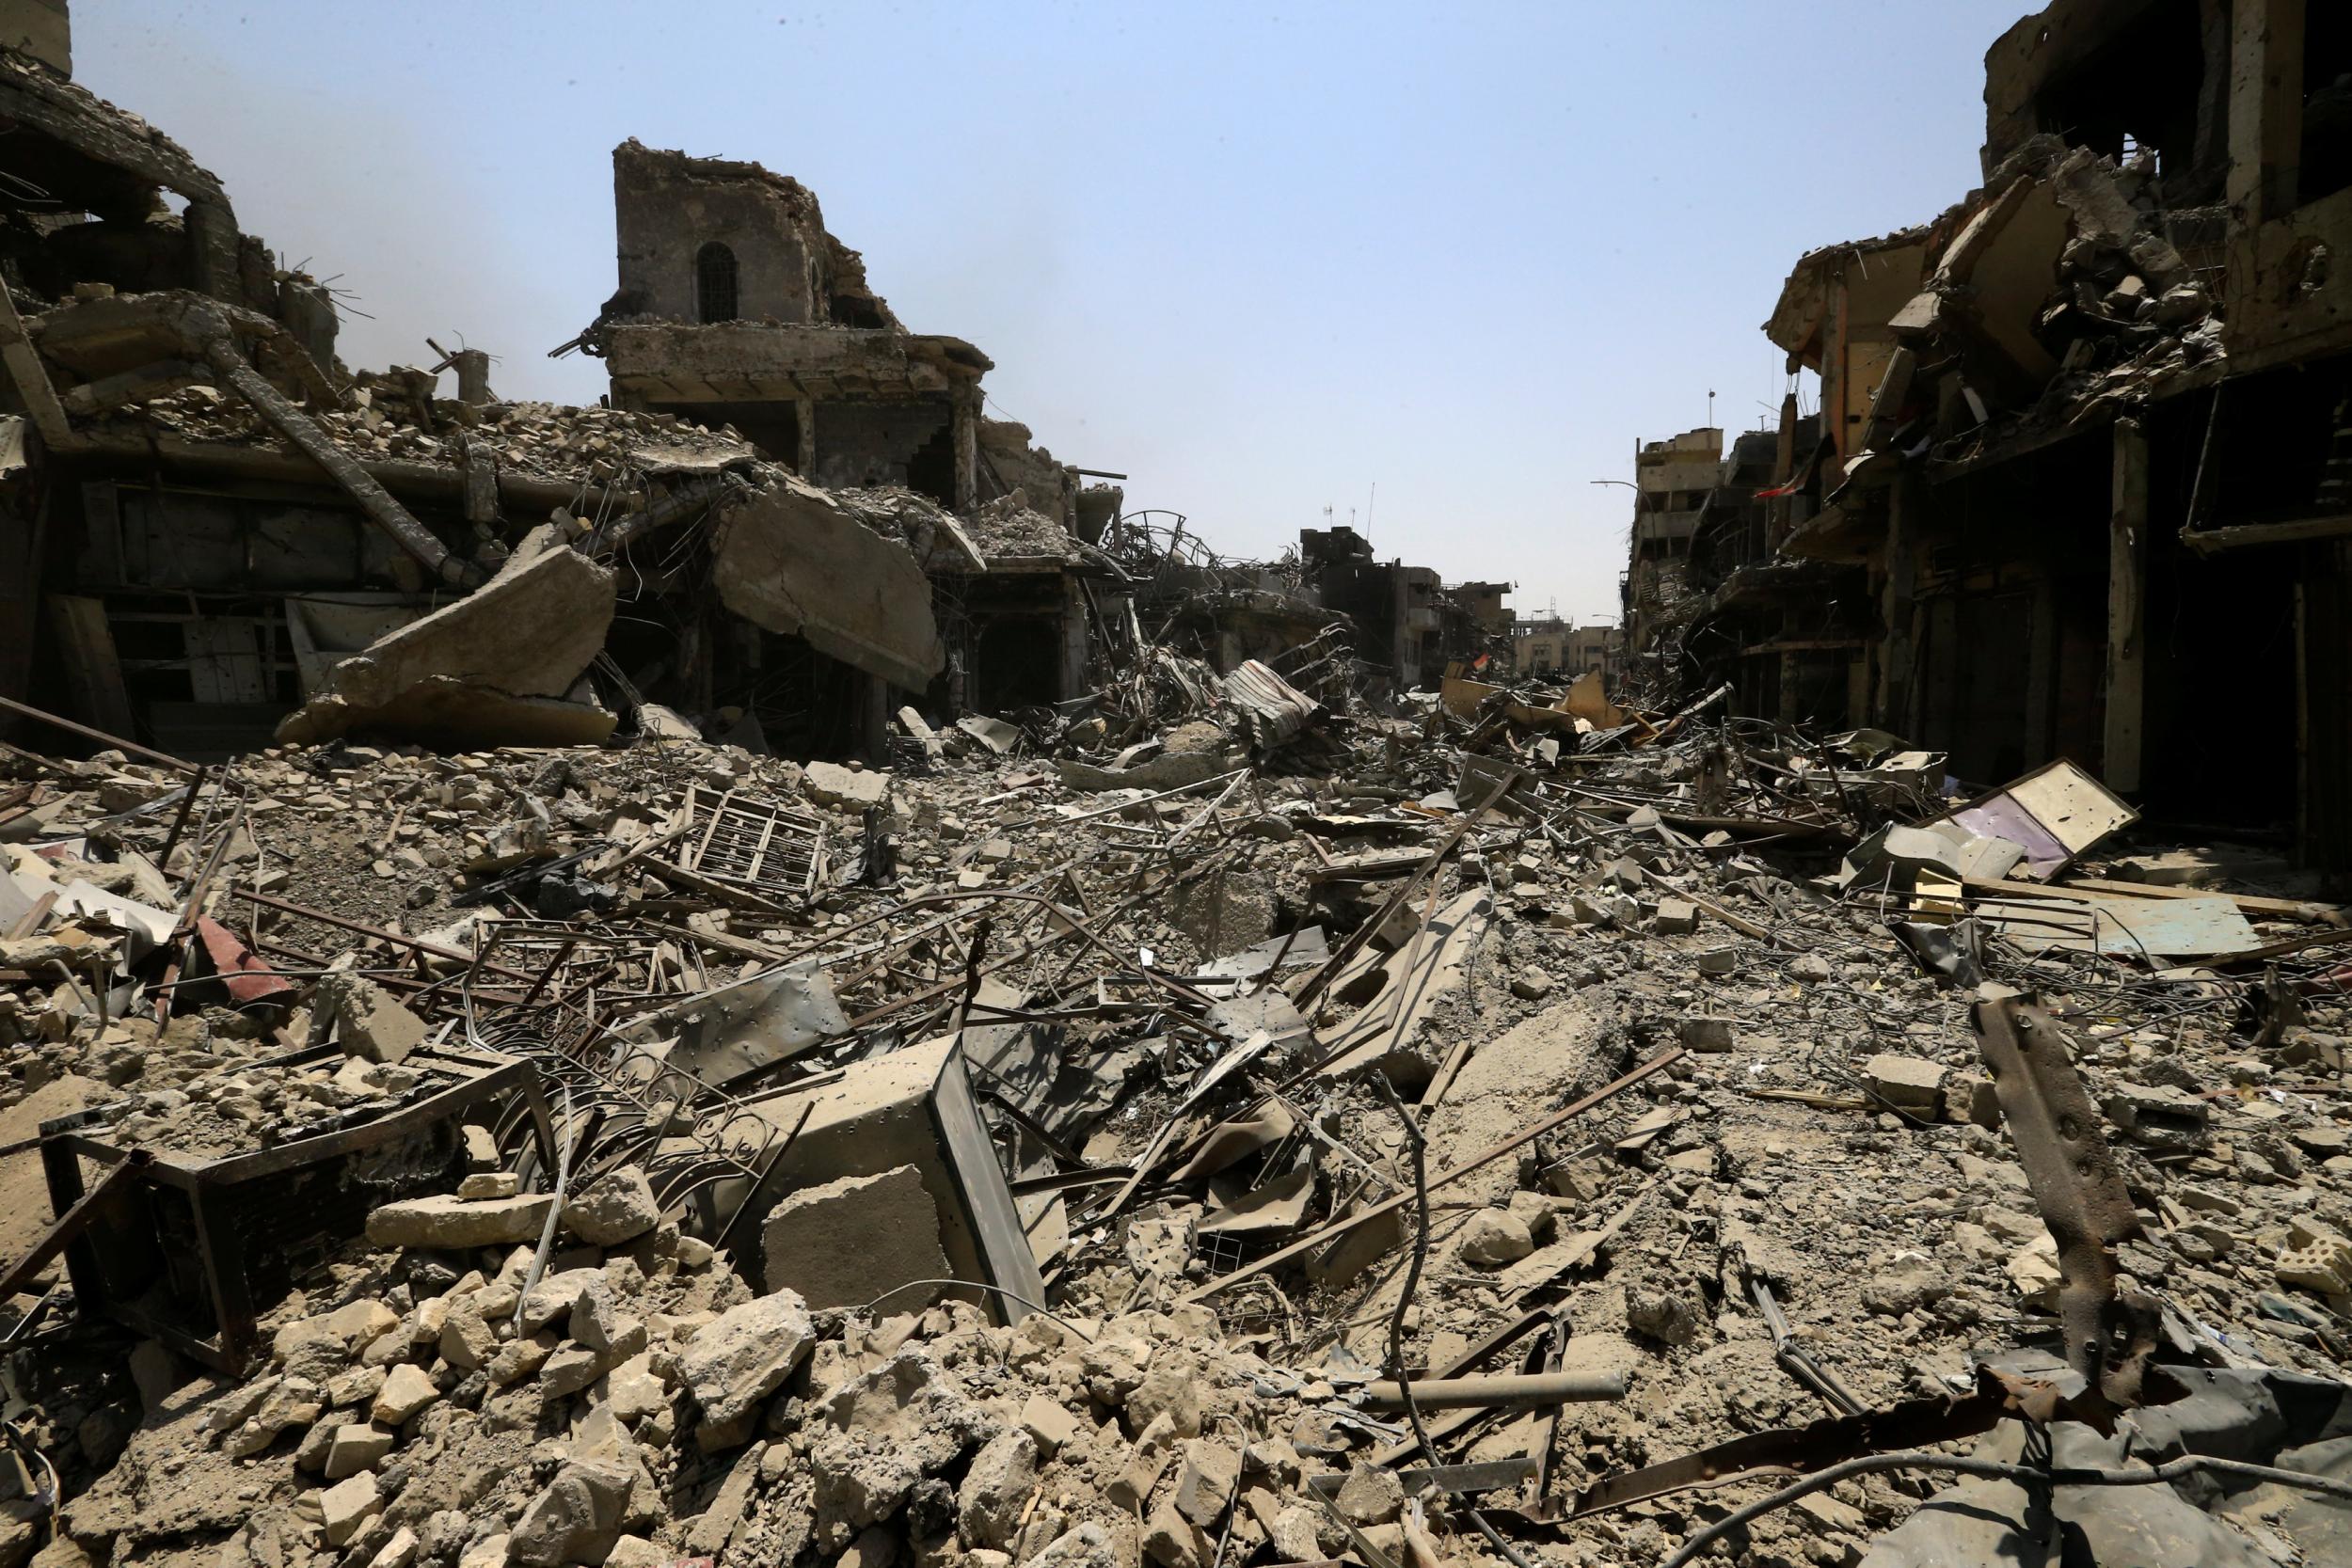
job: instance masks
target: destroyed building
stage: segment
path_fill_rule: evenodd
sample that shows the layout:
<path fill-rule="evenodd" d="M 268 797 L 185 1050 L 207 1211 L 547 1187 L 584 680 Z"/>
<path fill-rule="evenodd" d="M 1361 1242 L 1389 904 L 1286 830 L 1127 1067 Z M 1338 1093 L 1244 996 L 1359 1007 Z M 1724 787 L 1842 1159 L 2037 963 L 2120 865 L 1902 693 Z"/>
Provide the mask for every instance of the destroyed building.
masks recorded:
<path fill-rule="evenodd" d="M 1978 790 L 1951 751 L 1823 717 L 1874 700 L 1884 638 L 1843 617 L 1910 556 L 1818 560 L 1788 546 L 1869 526 L 1861 478 L 1887 468 L 1904 527 L 1946 504 L 1928 407 L 1967 406 L 1961 444 L 2024 439 L 1966 321 L 1984 281 L 1915 291 L 1931 339 L 1838 325 L 1798 340 L 1843 379 L 1916 365 L 1844 455 L 1790 409 L 1774 436 L 1652 442 L 1650 565 L 1645 667 L 1620 671 L 1616 629 L 1529 617 L 1558 671 L 1452 667 L 1496 645 L 1499 584 L 1454 587 L 1331 529 L 1274 562 L 1237 562 L 983 420 L 974 494 L 930 494 L 898 409 L 835 422 L 909 467 L 822 474 L 827 410 L 697 407 L 558 408 L 495 398 L 484 358 L 353 375 L 317 336 L 306 277 L 203 284 L 184 222 L 116 165 L 130 118 L 70 91 L 60 0 L 0 0 L 0 67 L 35 80 L 76 154 L 7 101 L 49 201 L 0 226 L 0 529 L 36 565 L 0 783 L 0 1568 L 2282 1568 L 2352 1561 L 2352 911 L 2280 863 L 2178 840 L 2063 757 Z M 649 293 L 589 330 L 730 331 L 794 260 L 827 332 L 898 333 L 799 187 L 752 166 L 641 154 L 680 223 L 638 228 Z M 2150 469 L 2215 464 L 2217 561 L 2338 546 L 2333 521 L 2232 511 L 2312 411 L 2269 393 L 2240 428 L 2217 348 L 2195 361 L 2211 458 L 2094 434 L 2127 500 Z M 2093 71 L 2043 107 L 1999 97 L 1994 130 L 2111 132 L 2100 92 L 2183 54 L 2107 24 L 2187 8 L 2057 6 L 1996 46 Z M 957 629 L 997 569 L 1076 586 L 1088 689 L 1076 700 L 931 717 L 1077 666 Z M 2171 404 L 2134 401 L 2172 331 L 2132 334 L 2106 279 L 2102 345 L 2060 351 L 2152 427 Z M 188 695 L 245 666 L 245 628 L 293 664 L 245 713 Z M 1842 313 L 1860 281 L 1825 255 L 1800 292 Z M 1691 666 L 1706 687 L 1651 705 L 1629 693 Z M 1907 581 L 1925 599 L 1957 544 L 1942 533 Z M 863 764 L 780 756 L 884 738 Z M 1961 246 L 1937 226 L 1921 276 Z"/>
<path fill-rule="evenodd" d="M 1718 428 L 1701 427 L 1668 438 L 1635 444 L 1634 511 L 1629 532 L 1628 567 L 1620 588 L 1629 658 L 1655 664 L 1691 617 L 1694 603 L 1687 583 L 1691 542 L 1702 506 L 1716 483 L 1722 457 L 1722 433 Z"/>
<path fill-rule="evenodd" d="M 1986 54 L 1984 184 L 1932 220 L 1895 234 L 1826 245 L 1798 261 L 1764 329 L 1789 364 L 1820 377 L 1818 433 L 1787 403 L 1768 486 L 1760 550 L 1754 517 L 1693 536 L 1694 586 L 1708 597 L 1686 636 L 1661 641 L 1642 587 L 1660 568 L 1637 536 L 1628 603 L 1637 647 L 1676 661 L 1693 690 L 1729 678 L 1746 710 L 1836 726 L 1873 725 L 1949 752 L 1960 777 L 1993 781 L 2060 756 L 2080 762 L 2158 817 L 2287 836 L 2309 864 L 2352 873 L 2352 758 L 2344 750 L 2352 491 L 2344 483 L 2352 386 L 2352 27 L 2341 7 L 2279 0 L 2217 5 L 2060 0 L 2012 26 Z M 2213 743 L 2223 712 L 2233 742 Z"/>
<path fill-rule="evenodd" d="M 834 491 L 908 490 L 953 515 L 977 548 L 933 563 L 947 663 L 936 683 L 898 681 L 946 709 L 997 713 L 1074 700 L 1089 690 L 1087 583 L 1117 584 L 1121 574 L 1081 541 L 1081 473 L 1032 445 L 1025 426 L 984 417 L 981 380 L 993 362 L 962 339 L 908 331 L 867 283 L 862 259 L 826 230 L 818 198 L 803 184 L 753 164 L 648 149 L 630 139 L 612 151 L 619 287 L 578 345 L 606 359 L 614 406 L 657 412 L 735 433 L 809 483 Z M 1095 536 L 1119 503 L 1116 491 L 1089 498 Z"/>

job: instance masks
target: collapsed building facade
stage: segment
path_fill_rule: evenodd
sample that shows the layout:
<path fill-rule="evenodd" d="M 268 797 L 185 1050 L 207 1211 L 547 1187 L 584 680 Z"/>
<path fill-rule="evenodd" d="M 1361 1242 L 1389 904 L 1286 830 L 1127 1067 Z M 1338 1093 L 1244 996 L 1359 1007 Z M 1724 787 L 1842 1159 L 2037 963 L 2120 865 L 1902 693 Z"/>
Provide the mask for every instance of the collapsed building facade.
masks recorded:
<path fill-rule="evenodd" d="M 1789 366 L 1819 374 L 1821 412 L 1802 420 L 1788 399 L 1774 450 L 1724 477 L 1734 499 L 1693 525 L 1688 603 L 1663 639 L 1654 610 L 1634 626 L 1636 647 L 1698 689 L 1729 680 L 1750 712 L 1836 728 L 1874 725 L 1948 751 L 1960 777 L 1996 780 L 2058 756 L 2077 760 L 2162 819 L 2290 836 L 2310 864 L 2352 872 L 2352 757 L 2345 754 L 2352 404 L 2352 30 L 2343 8 L 2287 0 L 2063 0 L 2018 22 L 1986 54 L 1984 186 L 1931 222 L 1895 234 L 1822 247 L 1799 261 L 1764 328 Z M 1629 604 L 1655 568 L 1638 519 Z M 2233 743 L 2213 744 L 2224 713 Z"/>
<path fill-rule="evenodd" d="M 336 359 L 333 299 L 237 229 L 225 194 L 183 151 L 29 55 L 10 56 L 5 87 L 22 126 L 5 371 L 11 400 L 5 588 L 18 612 L 0 634 L 0 697 L 36 698 L 101 730 L 201 755 L 355 730 L 410 740 L 593 739 L 628 729 L 706 733 L 792 757 L 882 756 L 898 710 L 1080 717 L 1116 660 L 1171 632 L 1218 673 L 1261 655 L 1308 667 L 1343 644 L 1352 684 L 1407 689 L 1481 645 L 1475 618 L 1425 569 L 1375 562 L 1360 539 L 1307 546 L 1297 567 L 1233 567 L 1176 526 L 1165 550 L 1147 513 L 1121 526 L 1122 490 L 1035 447 L 1025 426 L 983 415 L 984 354 L 961 339 L 907 331 L 800 183 L 754 165 L 624 144 L 613 151 L 618 288 L 582 334 L 555 351 L 601 356 L 612 391 L 598 409 L 499 400 L 482 350 L 356 376 Z"/>
<path fill-rule="evenodd" d="M 2150 846 L 2128 805 L 2062 764 L 1970 800 L 1950 755 L 1867 731 L 1828 739 L 1758 719 L 1869 702 L 1878 641 L 1832 618 L 1873 562 L 1783 557 L 1909 427 L 1867 428 L 1839 480 L 1793 411 L 1772 445 L 1703 432 L 1656 446 L 1646 679 L 1694 659 L 1738 672 L 1671 714 L 1610 700 L 1608 628 L 1560 628 L 1565 693 L 1428 673 L 1506 635 L 1501 583 L 1442 584 L 1336 529 L 1273 562 L 1233 562 L 978 417 L 977 352 L 900 331 L 799 186 L 747 166 L 620 150 L 624 287 L 580 341 L 613 359 L 613 408 L 502 404 L 477 352 L 435 370 L 345 374 L 306 278 L 254 265 L 232 285 L 197 261 L 234 223 L 160 209 L 127 118 L 67 90 L 61 4 L 0 5 L 0 48 L 24 55 L 9 148 L 45 171 L 4 230 L 5 520 L 41 618 L 0 626 L 40 696 L 0 772 L 0 1568 L 1998 1568 L 2025 1561 L 2243 1568 L 2352 1560 L 2352 1112 L 2345 1069 L 2352 907 L 2238 887 L 2242 860 Z M 791 759 L 895 726 L 887 768 Z"/>

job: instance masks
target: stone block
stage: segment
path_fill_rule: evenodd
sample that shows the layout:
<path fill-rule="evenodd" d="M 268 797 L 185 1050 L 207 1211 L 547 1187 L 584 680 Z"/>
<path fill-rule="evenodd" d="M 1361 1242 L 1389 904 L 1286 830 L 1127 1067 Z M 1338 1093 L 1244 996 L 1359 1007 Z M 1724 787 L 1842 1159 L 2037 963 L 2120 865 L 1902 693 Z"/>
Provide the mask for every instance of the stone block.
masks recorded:
<path fill-rule="evenodd" d="M 1942 1113 L 1947 1069 L 1933 1061 L 1891 1052 L 1871 1056 L 1863 1066 L 1863 1076 L 1875 1094 L 1893 1106 L 1927 1119 L 1938 1119 Z"/>
<path fill-rule="evenodd" d="M 872 1176 L 844 1178 L 793 1193 L 781 1199 L 762 1226 L 766 1288 L 797 1291 L 814 1310 L 863 1305 L 912 1281 L 953 1277 L 940 1241 L 935 1204 L 915 1166 L 907 1164 Z M 900 1292 L 886 1304 L 893 1313 L 919 1308 L 938 1294 L 936 1287 Z"/>
<path fill-rule="evenodd" d="M 371 1521 L 381 1513 L 382 1503 L 373 1473 L 362 1471 L 316 1494 L 323 1531 L 328 1544 L 339 1547 L 347 1544 Z"/>
<path fill-rule="evenodd" d="M 802 781 L 803 792 L 815 802 L 847 813 L 862 813 L 866 808 L 882 805 L 887 798 L 892 777 L 887 773 L 867 769 L 852 769 L 838 764 L 822 761 L 808 763 Z"/>
<path fill-rule="evenodd" d="M 369 1215 L 366 1231 L 369 1243 L 378 1247 L 456 1250 L 538 1241 L 554 1200 L 552 1195 L 526 1195 L 496 1200 L 466 1200 L 450 1194 L 382 1204 Z"/>
<path fill-rule="evenodd" d="M 1696 906 L 1684 899 L 1662 897 L 1658 901 L 1652 922 L 1652 929 L 1661 934 L 1685 934 L 1697 929 L 1699 915 Z"/>
<path fill-rule="evenodd" d="M 816 1337 L 805 1304 L 796 1292 L 784 1291 L 736 1306 L 702 1326 L 678 1354 L 679 1374 L 703 1413 L 696 1435 L 704 1452 L 715 1451 L 745 1441 L 762 1402 L 780 1386 L 807 1354 Z"/>
<path fill-rule="evenodd" d="M 1702 1052 L 1726 1052 L 1733 1048 L 1735 1035 L 1734 1021 L 1725 1017 L 1692 1015 L 1677 1021 L 1677 1037 L 1687 1049 Z"/>
<path fill-rule="evenodd" d="M 402 1363 L 391 1369 L 374 1398 L 371 1411 L 372 1418 L 378 1425 L 396 1430 L 442 1397 L 432 1376 L 413 1363 Z"/>
<path fill-rule="evenodd" d="M 580 1240 L 602 1248 L 623 1244 L 651 1231 L 660 1224 L 660 1212 L 644 1173 L 635 1166 L 628 1166 L 606 1175 L 565 1200 L 563 1224 Z"/>
<path fill-rule="evenodd" d="M 396 1433 L 367 1422 L 349 1422 L 336 1429 L 329 1443 L 324 1468 L 325 1477 L 331 1481 L 338 1481 L 373 1469 L 376 1463 L 391 1451 L 396 1442 Z"/>

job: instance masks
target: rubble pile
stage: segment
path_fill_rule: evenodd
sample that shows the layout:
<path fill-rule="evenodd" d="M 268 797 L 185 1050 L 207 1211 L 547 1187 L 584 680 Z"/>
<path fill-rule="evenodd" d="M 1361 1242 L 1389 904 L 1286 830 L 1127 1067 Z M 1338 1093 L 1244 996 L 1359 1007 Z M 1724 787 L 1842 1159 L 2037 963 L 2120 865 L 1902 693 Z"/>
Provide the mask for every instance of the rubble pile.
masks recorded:
<path fill-rule="evenodd" d="M 670 414 L 532 402 L 471 404 L 446 398 L 413 393 L 394 373 L 362 374 L 346 392 L 343 405 L 319 412 L 316 422 L 341 449 L 358 461 L 395 460 L 446 466 L 462 462 L 461 445 L 478 442 L 501 469 L 536 479 L 605 484 L 620 481 L 650 452 L 670 463 L 684 457 L 750 463 L 752 448 L 727 433 L 708 430 Z M 270 425 L 249 406 L 212 384 L 199 382 L 107 410 L 100 427 L 150 428 L 196 440 L 289 450 Z"/>
<path fill-rule="evenodd" d="M 1721 695 L 1671 715 L 1459 677 L 1393 711 L 1301 712 L 1316 765 L 1288 773 L 1252 760 L 1248 690 L 1215 687 L 1143 746 L 907 722 L 908 766 L 799 765 L 691 739 L 444 754 L 356 744 L 278 749 L 209 770 L 118 749 L 77 761 L 10 752 L 0 1020 L 14 1133 L 82 1165 L 122 1149 L 219 1197 L 304 1171 L 304 1246 L 250 1273 L 252 1323 L 189 1315 L 206 1287 L 184 1272 L 126 1299 L 143 1219 L 76 1206 L 95 1255 L 40 1243 L 62 1188 L 10 1233 L 35 1266 L 13 1307 L 30 1465 L 7 1556 L 44 1560 L 553 1564 L 678 1560 L 1131 1563 L 1502 1559 L 1629 1566 L 1699 1547 L 1761 1483 L 1696 1492 L 1672 1461 L 1765 1436 L 1831 1459 L 1869 1450 L 1830 1418 L 1888 1408 L 1940 1413 L 1946 1453 L 2015 1453 L 2021 1409 L 2071 1444 L 2118 1431 L 2097 1464 L 2202 1454 L 2332 1474 L 2352 1275 L 2352 1130 L 2343 1095 L 2342 910 L 2230 885 L 2225 859 L 2137 845 L 2121 804 L 2068 817 L 2058 857 L 1985 830 L 2047 801 L 2048 770 L 1976 797 L 1949 793 L 1939 756 L 1870 733 L 1821 739 L 1720 716 Z M 1740 1561 L 1907 1561 L 1903 1521 L 1938 1516 L 1937 1476 L 1861 1474 L 1737 1528 Z M 2232 1549 L 2327 1555 L 2344 1539 L 2328 1493 L 2222 1481 L 2098 1489 L 2116 1528 L 2194 1527 Z M 2028 1025 L 2061 1034 L 2084 1191 L 2039 1159 L 2037 1102 L 1995 1069 L 2004 1037 Z M 2085 1288 L 2133 1326 L 2135 1392 L 2058 1331 Z M 2106 1215 L 2103 1284 L 2079 1253 L 2083 1208 Z M 2202 1379 L 2199 1423 L 2177 1414 L 2163 1379 Z"/>

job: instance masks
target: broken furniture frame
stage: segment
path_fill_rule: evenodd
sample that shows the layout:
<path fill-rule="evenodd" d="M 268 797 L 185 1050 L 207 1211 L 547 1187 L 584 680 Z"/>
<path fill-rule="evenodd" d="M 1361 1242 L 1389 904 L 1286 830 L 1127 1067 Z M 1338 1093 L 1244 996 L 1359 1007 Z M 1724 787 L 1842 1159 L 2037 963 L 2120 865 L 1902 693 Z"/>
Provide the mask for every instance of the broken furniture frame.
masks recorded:
<path fill-rule="evenodd" d="M 777 801 L 732 791 L 722 794 L 698 784 L 689 786 L 685 807 L 687 830 L 674 868 L 699 879 L 745 892 L 771 903 L 787 907 L 807 902 L 823 879 L 826 863 L 826 827 L 821 817 Z"/>
<path fill-rule="evenodd" d="M 64 1244 L 69 1273 L 82 1311 L 107 1316 L 212 1369 L 242 1377 L 258 1344 L 257 1298 L 291 1276 L 298 1251 L 359 1231 L 368 1212 L 386 1201 L 443 1190 L 462 1153 L 459 1139 L 438 1135 L 474 1110 L 519 1099 L 542 1161 L 553 1157 L 553 1131 L 536 1066 L 525 1059 L 496 1063 L 420 1051 L 409 1061 L 454 1066 L 477 1075 L 389 1112 L 270 1148 L 198 1163 L 117 1145 L 86 1132 L 98 1118 L 90 1110 L 44 1123 L 40 1151 L 54 1212 L 89 1218 Z M 209 1334 L 150 1305 L 159 1296 L 211 1323 Z M 338 1053 L 332 1046 L 286 1053 L 262 1065 L 292 1065 Z M 95 1187 L 85 1183 L 84 1160 L 104 1168 Z"/>

